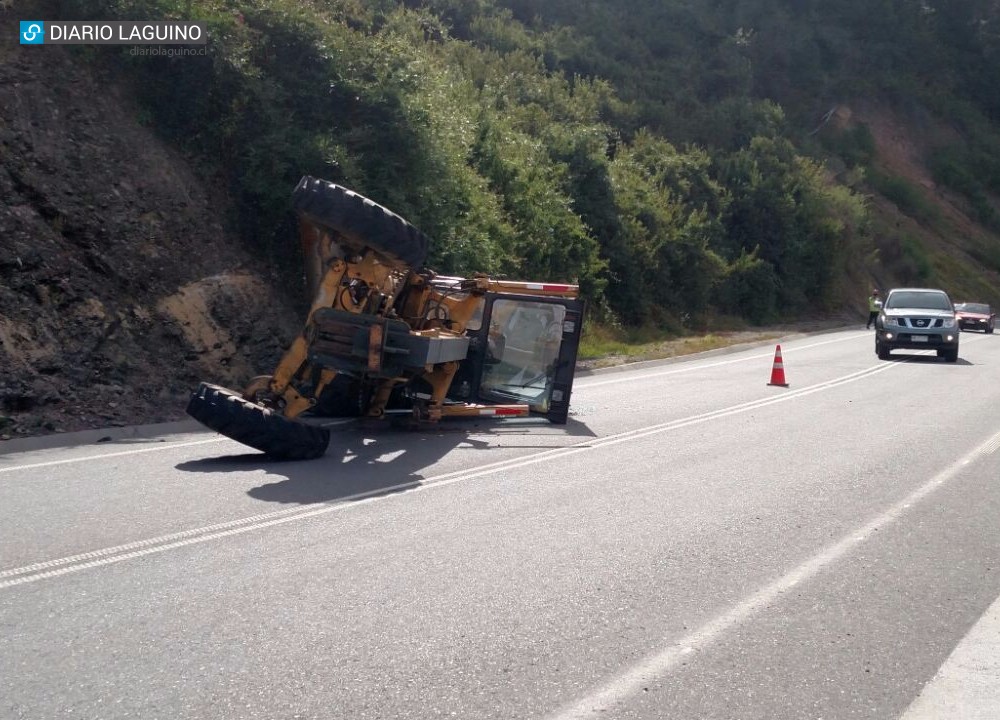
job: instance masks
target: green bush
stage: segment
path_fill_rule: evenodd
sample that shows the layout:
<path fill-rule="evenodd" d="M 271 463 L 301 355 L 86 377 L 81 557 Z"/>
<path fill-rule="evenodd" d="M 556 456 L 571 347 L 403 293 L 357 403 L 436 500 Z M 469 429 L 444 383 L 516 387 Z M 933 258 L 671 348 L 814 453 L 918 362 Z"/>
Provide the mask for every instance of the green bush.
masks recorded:
<path fill-rule="evenodd" d="M 848 259 L 867 255 L 864 205 L 848 189 L 836 188 L 822 167 L 805 159 L 790 138 L 797 131 L 777 102 L 753 95 L 761 79 L 754 63 L 793 62 L 798 77 L 822 71 L 823 63 L 808 59 L 828 46 L 851 47 L 834 29 L 825 28 L 820 39 L 790 10 L 763 31 L 721 31 L 731 20 L 720 8 L 671 2 L 631 8 L 640 33 L 623 34 L 618 13 L 610 3 L 468 1 L 301 3 L 294 0 L 69 0 L 59 4 L 62 17 L 183 17 L 207 22 L 210 40 L 205 58 L 130 58 L 117 48 L 101 48 L 99 52 L 135 84 L 145 120 L 197 159 L 202 173 L 228 190 L 242 236 L 267 261 L 291 275 L 300 273 L 287 195 L 302 174 L 316 175 L 351 187 L 404 216 L 433 238 L 428 264 L 451 275 L 482 271 L 520 279 L 578 281 L 594 313 L 633 325 L 691 327 L 718 310 L 765 322 L 779 306 L 804 312 L 829 306 L 832 290 Z M 861 125 L 843 134 L 843 154 L 863 164 L 875 153 L 870 131 Z M 886 180 L 884 193 L 920 210 L 919 194 Z M 783 93 L 796 84 L 777 78 L 766 86 Z M 769 23 L 771 16 L 749 7 L 739 13 Z M 717 51 L 706 64 L 690 60 L 706 51 Z M 795 29 L 808 33 L 791 43 Z"/>
<path fill-rule="evenodd" d="M 779 282 L 773 267 L 758 257 L 755 251 L 743 254 L 727 268 L 717 287 L 717 296 L 720 309 L 732 315 L 746 318 L 752 322 L 759 324 L 774 320 L 777 316 Z"/>

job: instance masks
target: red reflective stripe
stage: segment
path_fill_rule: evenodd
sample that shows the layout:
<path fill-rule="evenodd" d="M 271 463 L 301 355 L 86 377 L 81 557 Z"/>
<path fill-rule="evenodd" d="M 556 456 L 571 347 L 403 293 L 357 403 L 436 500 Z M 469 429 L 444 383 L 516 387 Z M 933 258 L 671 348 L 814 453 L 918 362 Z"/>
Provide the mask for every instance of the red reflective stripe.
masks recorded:
<path fill-rule="evenodd" d="M 524 410 L 516 408 L 493 408 L 481 411 L 481 414 L 496 415 L 520 415 L 525 413 Z"/>

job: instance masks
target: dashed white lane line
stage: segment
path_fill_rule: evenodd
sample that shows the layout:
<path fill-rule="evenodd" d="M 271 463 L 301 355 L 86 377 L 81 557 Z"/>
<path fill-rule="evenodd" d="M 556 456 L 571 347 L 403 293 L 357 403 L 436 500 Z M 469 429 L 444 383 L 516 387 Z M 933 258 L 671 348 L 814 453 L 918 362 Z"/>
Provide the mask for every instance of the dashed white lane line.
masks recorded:
<path fill-rule="evenodd" d="M 552 715 L 549 720 L 581 720 L 598 717 L 613 717 L 613 709 L 674 668 L 686 654 L 706 648 L 723 635 L 743 624 L 760 611 L 780 600 L 781 596 L 803 582 L 809 580 L 847 555 L 855 546 L 864 541 L 878 529 L 894 522 L 912 506 L 917 504 L 957 475 L 974 461 L 994 451 L 1000 437 L 997 433 L 932 478 L 918 489 L 860 528 L 852 531 L 802 564 L 687 635 L 671 643 L 632 666 L 591 693 Z M 966 719 L 964 715 L 957 714 L 946 717 Z"/>

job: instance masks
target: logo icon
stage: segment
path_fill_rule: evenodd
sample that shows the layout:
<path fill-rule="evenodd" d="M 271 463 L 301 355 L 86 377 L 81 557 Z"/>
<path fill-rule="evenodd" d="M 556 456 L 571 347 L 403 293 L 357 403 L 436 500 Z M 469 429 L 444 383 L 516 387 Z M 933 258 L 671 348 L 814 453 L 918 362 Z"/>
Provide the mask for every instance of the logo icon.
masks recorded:
<path fill-rule="evenodd" d="M 44 21 L 20 21 L 20 44 L 24 45 L 39 44 L 44 44 L 45 36 Z"/>

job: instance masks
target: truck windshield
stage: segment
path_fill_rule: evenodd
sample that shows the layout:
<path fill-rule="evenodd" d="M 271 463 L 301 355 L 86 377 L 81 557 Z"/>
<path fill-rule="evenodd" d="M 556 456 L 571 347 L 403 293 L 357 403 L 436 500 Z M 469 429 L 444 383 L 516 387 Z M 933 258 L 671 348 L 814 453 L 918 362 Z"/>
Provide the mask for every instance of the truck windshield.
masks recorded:
<path fill-rule="evenodd" d="M 985 304 L 971 303 L 960 303 L 955 306 L 956 311 L 971 313 L 982 314 L 988 315 L 991 314 L 990 306 Z"/>
<path fill-rule="evenodd" d="M 954 309 L 949 299 L 945 293 L 941 292 L 900 291 L 891 293 L 886 303 L 886 309 L 897 309 L 904 308 L 917 309 L 950 310 Z"/>

